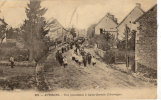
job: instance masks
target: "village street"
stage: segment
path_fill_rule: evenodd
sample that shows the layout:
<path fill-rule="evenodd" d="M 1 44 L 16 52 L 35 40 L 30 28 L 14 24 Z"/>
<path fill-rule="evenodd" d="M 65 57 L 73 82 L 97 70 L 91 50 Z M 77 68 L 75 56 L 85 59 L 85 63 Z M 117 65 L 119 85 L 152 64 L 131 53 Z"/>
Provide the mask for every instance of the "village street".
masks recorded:
<path fill-rule="evenodd" d="M 73 49 L 72 49 L 68 51 L 63 54 L 66 55 L 68 62 L 69 62 L 67 67 L 65 69 L 64 67 L 59 65 L 58 62 L 55 62 L 55 50 L 51 51 L 48 56 L 45 62 L 45 73 L 44 75 L 49 87 L 52 90 L 67 89 L 80 90 L 97 89 L 103 89 L 122 88 L 138 88 L 151 87 L 155 87 L 154 85 L 147 82 L 145 82 L 132 76 L 113 69 L 108 66 L 110 65 L 108 65 L 103 62 L 96 60 L 96 64 L 97 63 L 95 66 L 89 65 L 86 67 L 82 66 L 84 65 L 79 66 L 76 62 L 72 61 L 72 56 Z"/>

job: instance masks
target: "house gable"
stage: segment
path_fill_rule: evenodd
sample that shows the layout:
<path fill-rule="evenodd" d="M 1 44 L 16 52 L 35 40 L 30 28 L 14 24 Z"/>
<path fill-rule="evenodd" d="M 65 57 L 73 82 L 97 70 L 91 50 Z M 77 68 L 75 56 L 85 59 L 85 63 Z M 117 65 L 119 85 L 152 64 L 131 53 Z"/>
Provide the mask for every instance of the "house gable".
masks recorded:
<path fill-rule="evenodd" d="M 122 40 L 124 36 L 124 33 L 123 35 L 125 28 L 126 23 L 128 27 L 132 28 L 132 25 L 134 21 L 142 15 L 144 14 L 144 12 L 139 5 L 137 5 L 123 20 L 117 27 L 119 35 L 118 36 L 119 39 Z"/>
<path fill-rule="evenodd" d="M 104 29 L 104 30 L 108 31 L 112 30 L 117 27 L 117 23 L 107 15 L 106 16 L 102 18 L 102 21 L 101 19 L 97 25 L 96 24 L 95 30 L 95 34 L 100 34 L 100 29 Z"/>

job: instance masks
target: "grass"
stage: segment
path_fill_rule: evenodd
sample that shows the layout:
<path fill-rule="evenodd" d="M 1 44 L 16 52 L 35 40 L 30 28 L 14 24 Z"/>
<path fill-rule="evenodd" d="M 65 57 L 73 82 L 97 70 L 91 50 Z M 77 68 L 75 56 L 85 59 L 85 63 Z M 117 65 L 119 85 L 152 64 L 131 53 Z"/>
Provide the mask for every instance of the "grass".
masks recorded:
<path fill-rule="evenodd" d="M 31 89 L 35 87 L 36 86 L 35 77 L 34 78 L 35 74 L 35 67 L 19 67 L 15 66 L 15 68 L 11 68 L 8 66 L 0 66 L 0 89 L 5 90 L 21 89 Z"/>

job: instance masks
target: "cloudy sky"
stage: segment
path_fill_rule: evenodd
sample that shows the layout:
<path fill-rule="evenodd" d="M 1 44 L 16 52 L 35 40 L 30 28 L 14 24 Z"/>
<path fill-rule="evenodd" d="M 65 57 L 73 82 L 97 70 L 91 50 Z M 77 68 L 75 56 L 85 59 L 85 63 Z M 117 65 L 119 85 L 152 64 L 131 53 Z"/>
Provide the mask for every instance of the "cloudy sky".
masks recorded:
<path fill-rule="evenodd" d="M 86 28 L 90 25 L 96 23 L 104 16 L 109 12 L 109 13 L 113 14 L 117 18 L 119 22 L 135 7 L 136 3 L 140 3 L 143 10 L 146 11 L 156 4 L 157 1 L 155 0 L 43 0 L 42 3 L 42 7 L 44 7 L 48 8 L 48 10 L 44 16 L 47 18 L 45 19 L 56 18 L 64 27 L 68 27 L 72 25 L 73 25 L 78 28 L 82 28 L 80 29 Z M 26 0 L 0 0 L 0 8 L 1 12 L 0 13 L 0 17 L 5 19 L 8 24 L 13 27 L 17 27 L 21 25 L 26 17 L 25 12 L 25 8 L 27 5 L 28 1 Z M 71 22 L 71 25 L 70 22 L 71 16 L 75 9 L 76 9 L 76 13 L 75 13 Z"/>

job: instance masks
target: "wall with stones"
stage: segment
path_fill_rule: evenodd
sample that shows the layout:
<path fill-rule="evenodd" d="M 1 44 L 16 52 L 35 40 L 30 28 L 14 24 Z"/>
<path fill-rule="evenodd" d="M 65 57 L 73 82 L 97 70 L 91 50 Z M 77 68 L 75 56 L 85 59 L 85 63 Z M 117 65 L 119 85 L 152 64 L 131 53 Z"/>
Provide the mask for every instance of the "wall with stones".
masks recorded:
<path fill-rule="evenodd" d="M 155 7 L 151 9 L 147 12 L 137 21 L 139 24 L 138 31 L 136 35 L 136 39 L 135 52 L 135 58 L 136 62 L 149 68 L 151 68 L 155 70 L 157 69 L 157 7 Z"/>

